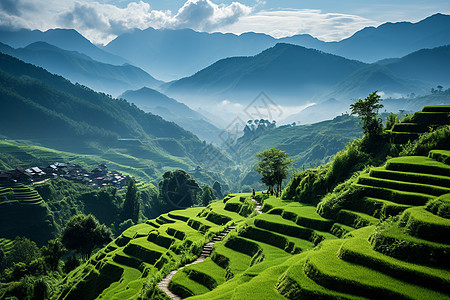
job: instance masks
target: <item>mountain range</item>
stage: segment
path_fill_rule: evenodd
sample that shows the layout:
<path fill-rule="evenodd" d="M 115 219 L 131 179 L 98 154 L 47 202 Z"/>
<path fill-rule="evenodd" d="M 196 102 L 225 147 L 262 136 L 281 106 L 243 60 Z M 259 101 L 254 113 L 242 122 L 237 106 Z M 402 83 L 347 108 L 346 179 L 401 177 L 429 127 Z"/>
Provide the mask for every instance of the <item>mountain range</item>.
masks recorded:
<path fill-rule="evenodd" d="M 50 29 L 44 32 L 37 30 L 22 29 L 18 30 L 0 30 L 0 42 L 8 45 L 14 48 L 20 48 L 28 46 L 30 44 L 37 42 L 45 42 L 65 50 L 76 51 L 84 54 L 100 62 L 116 65 L 121 65 L 125 63 L 129 63 L 126 59 L 110 53 L 101 49 L 93 44 L 74 29 Z"/>
<path fill-rule="evenodd" d="M 373 64 L 368 64 L 315 50 L 290 44 L 278 44 L 255 56 L 249 57 L 238 57 L 223 59 L 189 77 L 168 83 L 162 86 L 166 93 L 188 103 L 202 103 L 206 105 L 212 102 L 219 103 L 224 99 L 240 103 L 249 103 L 259 92 L 264 91 L 279 105 L 285 106 L 306 105 L 310 103 L 319 103 L 333 98 L 348 106 L 353 99 L 362 98 L 376 90 L 382 93 L 384 97 L 400 97 L 411 93 L 420 94 L 425 94 L 438 85 L 450 86 L 450 46 L 443 46 L 431 49 L 423 49 L 401 58 L 381 61 Z M 311 121 L 324 120 L 320 118 Z"/>
<path fill-rule="evenodd" d="M 23 62 L 13 57 L 0 53 L 0 99 L 2 99 L 2 108 L 0 112 L 0 135 L 5 138 L 29 140 L 36 144 L 76 153 L 95 154 L 121 165 L 133 165 L 141 172 L 145 173 L 151 178 L 156 178 L 168 168 L 188 168 L 196 166 L 203 157 L 206 144 L 198 139 L 195 135 L 172 122 L 168 122 L 159 116 L 144 112 L 134 105 L 122 99 L 115 99 L 105 94 L 96 92 L 82 85 L 74 84 L 60 76 L 56 76 L 41 68 Z M 215 155 L 222 155 L 219 151 Z"/>
<path fill-rule="evenodd" d="M 264 34 L 254 33 L 246 33 L 239 35 L 230 34 L 198 32 L 188 29 L 176 30 L 162 29 L 158 30 L 151 28 L 143 30 L 136 29 L 131 32 L 122 34 L 105 46 L 105 50 L 122 57 L 157 77 L 167 81 L 183 77 L 189 76 L 223 58 L 235 56 L 252 56 L 279 43 L 289 43 L 315 49 L 368 63 L 372 63 L 382 59 L 402 57 L 412 52 L 425 48 L 432 48 L 450 44 L 450 15 L 436 14 L 416 23 L 404 22 L 382 24 L 377 27 L 367 27 L 357 32 L 348 38 L 337 42 L 324 42 L 305 34 L 278 39 Z"/>
<path fill-rule="evenodd" d="M 117 96 L 124 91 L 130 89 L 137 89 L 145 86 L 150 87 L 154 87 L 159 86 L 162 82 L 156 79 L 141 69 L 128 64 L 124 64 L 119 66 L 100 62 L 95 60 L 84 54 L 74 51 L 65 50 L 49 44 L 45 42 L 35 42 L 25 47 L 16 49 L 0 43 L 0 51 L 20 59 L 24 61 L 44 68 L 50 72 L 60 75 L 70 80 L 87 86 L 95 90 Z"/>

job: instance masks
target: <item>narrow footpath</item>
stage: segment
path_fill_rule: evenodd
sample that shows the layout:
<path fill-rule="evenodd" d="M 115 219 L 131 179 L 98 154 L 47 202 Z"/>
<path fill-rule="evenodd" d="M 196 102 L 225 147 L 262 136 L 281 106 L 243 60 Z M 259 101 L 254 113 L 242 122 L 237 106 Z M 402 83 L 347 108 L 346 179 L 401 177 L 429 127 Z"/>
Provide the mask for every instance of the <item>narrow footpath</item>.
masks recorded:
<path fill-rule="evenodd" d="M 182 298 L 170 291 L 168 288 L 169 283 L 173 276 L 180 270 L 187 266 L 199 263 L 203 261 L 211 255 L 212 250 L 215 243 L 222 240 L 231 230 L 235 229 L 235 226 L 229 226 L 226 230 L 220 233 L 213 237 L 212 241 L 204 245 L 200 256 L 196 260 L 177 269 L 170 272 L 162 281 L 158 283 L 158 288 L 164 292 L 172 299 L 177 300 L 181 300 Z"/>
<path fill-rule="evenodd" d="M 259 213 L 257 214 L 262 214 L 262 209 L 261 211 L 262 207 L 261 202 L 260 202 L 257 200 L 253 198 L 252 197 L 252 201 L 255 202 L 256 205 L 255 210 Z"/>

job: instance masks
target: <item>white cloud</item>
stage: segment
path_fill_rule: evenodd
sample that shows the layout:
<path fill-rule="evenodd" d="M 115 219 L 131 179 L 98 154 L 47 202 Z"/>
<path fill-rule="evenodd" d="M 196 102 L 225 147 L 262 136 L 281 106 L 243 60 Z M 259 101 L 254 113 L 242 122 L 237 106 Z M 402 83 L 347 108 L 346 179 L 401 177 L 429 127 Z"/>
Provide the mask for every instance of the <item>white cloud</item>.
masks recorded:
<path fill-rule="evenodd" d="M 350 36 L 358 30 L 368 26 L 376 26 L 381 23 L 355 15 L 331 13 L 324 13 L 319 10 L 303 9 L 301 10 L 260 11 L 250 15 L 243 16 L 236 22 L 218 29 L 221 32 L 232 32 L 238 34 L 251 31 L 269 34 L 277 38 L 307 33 L 325 41 L 333 41 L 342 39 Z"/>
<path fill-rule="evenodd" d="M 38 29 L 45 30 L 56 27 L 73 28 L 95 43 L 107 43 L 118 35 L 135 28 L 144 29 L 149 27 L 160 28 L 189 28 L 202 31 L 211 31 L 223 26 L 235 23 L 242 17 L 251 13 L 252 8 L 235 1 L 228 5 L 214 3 L 210 0 L 189 0 L 174 14 L 170 11 L 152 10 L 149 4 L 143 1 L 135 2 L 130 2 L 126 7 L 120 8 L 112 4 L 86 1 L 67 0 L 63 1 L 51 0 L 1 0 L 0 5 L 0 26 L 4 27 Z"/>

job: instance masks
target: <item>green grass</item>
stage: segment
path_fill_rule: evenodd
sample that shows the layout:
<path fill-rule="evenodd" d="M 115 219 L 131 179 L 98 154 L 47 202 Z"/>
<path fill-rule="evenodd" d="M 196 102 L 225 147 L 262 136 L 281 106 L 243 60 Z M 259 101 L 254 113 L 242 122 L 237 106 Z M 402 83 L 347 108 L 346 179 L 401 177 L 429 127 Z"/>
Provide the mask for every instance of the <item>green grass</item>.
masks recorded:
<path fill-rule="evenodd" d="M 240 274 L 244 272 L 250 265 L 251 260 L 251 256 L 245 254 L 226 247 L 224 243 L 215 243 L 211 256 L 211 257 L 215 262 L 223 268 L 228 268 L 229 272 L 235 276 Z"/>
<path fill-rule="evenodd" d="M 395 190 L 411 192 L 430 195 L 435 196 L 439 196 L 450 192 L 450 188 L 432 185 L 427 184 L 406 182 L 397 180 L 386 179 L 373 177 L 368 175 L 360 175 L 358 179 L 358 184 L 391 189 L 395 189 Z"/>
<path fill-rule="evenodd" d="M 393 158 L 388 161 L 386 165 L 386 169 L 389 170 L 408 172 L 418 173 L 422 173 L 434 175 L 450 176 L 450 166 L 447 165 L 430 158 L 422 156 L 408 156 L 402 157 Z"/>
<path fill-rule="evenodd" d="M 382 167 L 375 167 L 370 169 L 370 176 L 373 177 L 394 180 L 415 183 L 426 184 L 438 186 L 443 187 L 450 187 L 450 178 L 446 176 L 438 175 L 431 175 L 420 173 L 406 172 L 387 170 Z"/>
<path fill-rule="evenodd" d="M 305 266 L 307 276 L 319 284 L 329 289 L 341 292 L 351 293 L 357 296 L 363 296 L 368 295 L 375 298 L 388 297 L 392 297 L 400 299 L 407 297 L 417 299 L 435 299 L 444 298 L 443 294 L 405 282 L 363 266 L 358 266 L 340 259 L 336 255 L 345 240 L 335 240 L 333 241 L 325 241 L 319 251 L 315 251 L 309 256 Z"/>
<path fill-rule="evenodd" d="M 307 227 L 321 231 L 329 231 L 333 225 L 333 221 L 322 217 L 316 211 L 316 207 L 312 205 L 299 203 L 297 202 L 293 202 L 279 208 L 275 208 L 268 212 L 270 214 L 280 214 L 283 218 L 294 221 L 298 225 L 302 226 Z"/>
<path fill-rule="evenodd" d="M 199 283 L 208 289 L 208 291 L 212 290 L 225 282 L 226 271 L 209 258 L 208 258 L 203 261 L 197 264 L 191 265 L 179 270 L 172 280 L 171 285 L 181 285 L 192 291 L 197 295 L 203 291 L 206 291 L 197 289 Z M 179 273 L 185 273 L 190 280 L 186 279 L 184 274 L 177 275 Z M 177 282 L 180 278 L 181 282 Z"/>
<path fill-rule="evenodd" d="M 422 207 L 416 207 L 405 210 L 400 219 L 408 233 L 413 236 L 435 242 L 447 244 L 450 244 L 450 219 L 443 218 L 432 213 L 426 210 Z"/>
<path fill-rule="evenodd" d="M 339 223 L 355 228 L 359 228 L 371 225 L 373 225 L 377 224 L 379 220 L 376 218 L 366 214 L 359 212 L 343 209 L 339 211 L 339 212 L 336 219 Z"/>
<path fill-rule="evenodd" d="M 269 211 L 271 209 L 276 207 L 280 207 L 288 204 L 292 202 L 291 200 L 286 200 L 278 198 L 277 198 L 274 196 L 270 196 L 270 197 L 264 200 L 263 202 L 262 211 L 265 212 Z"/>
<path fill-rule="evenodd" d="M 371 236 L 370 240 L 375 250 L 395 258 L 414 263 L 423 264 L 440 267 L 450 265 L 450 258 L 448 254 L 450 251 L 450 245 L 433 242 L 415 237 L 408 234 L 403 227 L 395 222 L 388 222 L 382 223 L 375 233 Z"/>
<path fill-rule="evenodd" d="M 364 236 L 360 237 L 346 239 L 339 250 L 338 257 L 349 262 L 365 266 L 383 273 L 387 275 L 394 274 L 396 278 L 409 282 L 413 284 L 422 286 L 443 292 L 449 290 L 450 286 L 450 282 L 449 271 L 441 269 L 433 268 L 416 264 L 410 263 L 387 256 L 375 251 L 367 240 L 368 236 L 366 233 Z"/>
<path fill-rule="evenodd" d="M 429 153 L 429 157 L 437 161 L 450 165 L 450 151 L 448 150 L 431 150 Z"/>
<path fill-rule="evenodd" d="M 289 299 L 360 299 L 362 298 L 338 292 L 325 288 L 314 281 L 307 276 L 304 271 L 304 266 L 307 259 L 306 255 L 298 255 L 287 261 L 286 263 L 289 267 L 279 278 L 276 288 L 280 294 Z"/>
<path fill-rule="evenodd" d="M 173 277 L 169 284 L 169 290 L 182 297 L 182 298 L 186 298 L 191 296 L 204 294 L 210 291 L 207 287 L 197 282 L 190 279 L 188 275 L 182 271 L 178 271 Z"/>

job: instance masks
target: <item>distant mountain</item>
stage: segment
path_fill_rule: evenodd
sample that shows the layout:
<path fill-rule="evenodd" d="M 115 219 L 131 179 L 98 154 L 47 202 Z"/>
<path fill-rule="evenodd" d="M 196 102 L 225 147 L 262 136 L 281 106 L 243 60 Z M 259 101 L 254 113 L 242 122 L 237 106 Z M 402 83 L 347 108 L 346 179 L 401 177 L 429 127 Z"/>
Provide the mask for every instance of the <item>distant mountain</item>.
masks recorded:
<path fill-rule="evenodd" d="M 318 99 L 329 98 L 335 98 L 347 104 L 358 98 L 364 98 L 369 94 L 376 90 L 383 93 L 386 96 L 399 97 L 402 95 L 413 93 L 423 93 L 430 89 L 425 83 L 417 80 L 406 79 L 402 77 L 397 76 L 385 66 L 374 64 L 372 64 L 357 70 L 346 77 L 336 85 L 330 88 L 329 91 L 317 96 Z"/>
<path fill-rule="evenodd" d="M 36 42 L 24 48 L 14 49 L 4 44 L 0 44 L 0 51 L 7 54 L 11 55 L 24 61 L 42 67 L 51 72 L 62 76 L 74 82 L 78 82 L 95 90 L 115 95 L 117 95 L 128 89 L 136 89 L 144 86 L 153 87 L 159 86 L 162 82 L 157 80 L 141 69 L 127 64 L 121 66 L 117 66 L 96 61 L 85 55 L 74 51 L 63 50 L 57 47 L 44 42 Z"/>
<path fill-rule="evenodd" d="M 158 115 L 169 121 L 174 122 L 184 128 L 196 134 L 200 138 L 211 142 L 217 140 L 221 131 L 209 122 L 204 116 L 188 107 L 188 106 L 173 99 L 155 90 L 148 88 L 143 88 L 135 91 L 127 91 L 120 96 L 121 97 L 133 103 L 144 111 Z"/>
<path fill-rule="evenodd" d="M 233 56 L 254 55 L 275 44 L 276 40 L 270 36 L 264 34 L 248 33 L 239 36 L 232 34 L 213 33 L 197 32 L 190 29 L 173 30 L 167 29 L 158 29 L 149 28 L 144 30 L 135 29 L 134 31 L 122 34 L 105 46 L 105 50 L 123 57 L 164 80 L 171 80 L 191 75 L 199 70 L 204 68 L 220 59 Z"/>
<path fill-rule="evenodd" d="M 304 109 L 298 113 L 291 115 L 285 119 L 281 120 L 281 123 L 290 124 L 294 122 L 298 125 L 314 123 L 332 119 L 336 116 L 349 110 L 349 106 L 345 103 L 337 100 L 333 98 L 327 100 L 310 106 Z"/>
<path fill-rule="evenodd" d="M 197 165 L 197 161 L 204 156 L 205 143 L 201 142 L 195 135 L 172 122 L 166 121 L 160 117 L 143 111 L 128 102 L 99 93 L 80 85 L 74 85 L 62 77 L 51 74 L 45 70 L 4 54 L 0 54 L 0 134 L 6 138 L 30 140 L 52 148 L 78 153 L 94 153 L 122 165 L 135 166 L 142 172 L 154 178 L 164 172 L 163 167 L 187 169 Z"/>
<path fill-rule="evenodd" d="M 450 15 L 436 14 L 416 23 L 403 22 L 383 24 L 377 27 L 367 27 L 357 32 L 349 38 L 336 42 L 324 42 L 306 34 L 277 39 L 267 35 L 249 32 L 239 35 L 229 34 L 197 32 L 189 29 L 175 30 L 150 28 L 143 30 L 136 29 L 131 32 L 122 34 L 105 46 L 106 50 L 127 59 L 134 64 L 166 81 L 189 76 L 221 59 L 236 56 L 252 56 L 279 43 L 289 43 L 315 49 L 345 57 L 371 63 L 386 58 L 401 57 L 418 50 L 425 48 L 431 48 L 450 44 Z"/>
<path fill-rule="evenodd" d="M 302 100 L 311 97 L 320 91 L 336 84 L 348 75 L 365 66 L 364 63 L 321 52 L 316 50 L 293 45 L 280 43 L 255 56 L 249 57 L 238 57 L 223 59 L 189 77 L 167 84 L 165 87 L 169 95 L 176 95 L 185 99 L 187 94 L 190 94 L 192 99 L 207 96 L 209 100 L 230 97 L 247 100 L 252 99 L 262 91 L 266 92 L 270 96 L 280 105 L 302 105 Z"/>
<path fill-rule="evenodd" d="M 41 41 L 55 46 L 65 50 L 74 51 L 88 55 L 91 58 L 100 62 L 117 65 L 121 65 L 129 62 L 123 58 L 105 51 L 99 48 L 93 44 L 74 29 L 51 29 L 44 32 L 37 30 L 21 29 L 19 30 L 0 30 L 0 42 L 8 45 L 14 48 L 23 48 L 30 44 Z"/>
<path fill-rule="evenodd" d="M 431 84 L 429 88 L 439 85 L 450 86 L 450 45 L 433 48 L 434 49 L 423 49 L 410 54 L 396 60 L 380 62 L 382 64 L 396 75 L 400 77 L 420 80 Z"/>
<path fill-rule="evenodd" d="M 405 22 L 391 23 L 385 23 L 375 28 L 371 27 L 364 28 L 348 38 L 338 42 L 327 43 L 324 48 L 319 49 L 352 59 L 360 60 L 366 62 L 375 62 L 382 59 L 389 58 L 401 57 L 418 50 L 425 48 L 432 48 L 450 44 L 450 15 L 436 14 L 416 23 Z"/>

